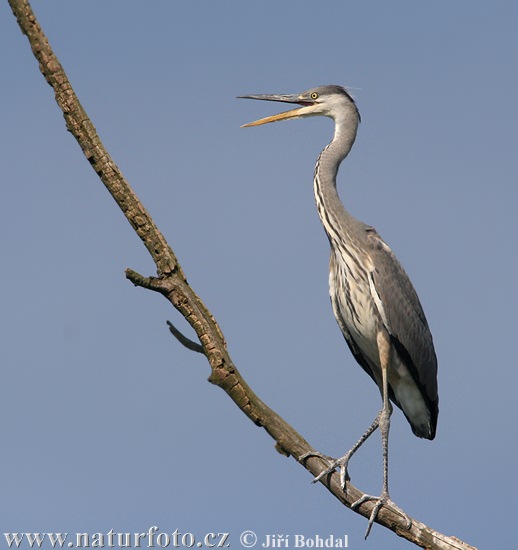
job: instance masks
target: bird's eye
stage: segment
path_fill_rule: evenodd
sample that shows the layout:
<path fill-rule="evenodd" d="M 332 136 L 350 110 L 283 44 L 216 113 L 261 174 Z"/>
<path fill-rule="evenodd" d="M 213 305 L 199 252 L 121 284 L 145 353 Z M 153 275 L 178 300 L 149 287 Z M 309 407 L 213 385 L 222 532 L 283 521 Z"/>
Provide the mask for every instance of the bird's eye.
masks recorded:
<path fill-rule="evenodd" d="M 318 97 L 318 93 L 314 92 L 312 94 L 311 92 L 311 96 L 310 94 L 311 99 L 317 99 Z"/>

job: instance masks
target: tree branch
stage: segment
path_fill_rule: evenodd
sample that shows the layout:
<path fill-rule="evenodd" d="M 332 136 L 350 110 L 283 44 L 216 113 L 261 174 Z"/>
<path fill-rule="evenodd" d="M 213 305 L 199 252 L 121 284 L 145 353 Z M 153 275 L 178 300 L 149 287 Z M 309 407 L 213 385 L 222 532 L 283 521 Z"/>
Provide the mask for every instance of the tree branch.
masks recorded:
<path fill-rule="evenodd" d="M 202 353 L 207 357 L 211 367 L 210 382 L 222 388 L 243 412 L 257 425 L 263 427 L 275 441 L 277 450 L 287 456 L 292 456 L 314 476 L 325 470 L 327 463 L 318 457 L 310 457 L 303 461 L 297 459 L 315 449 L 276 413 L 263 403 L 247 384 L 230 358 L 222 332 L 210 312 L 189 285 L 173 251 L 103 145 L 94 127 L 80 103 L 60 63 L 50 46 L 27 0 L 8 0 L 14 14 L 22 31 L 27 37 L 42 74 L 54 91 L 56 102 L 63 112 L 67 128 L 77 141 L 87 159 L 146 247 L 156 265 L 158 277 L 145 277 L 128 268 L 125 275 L 133 284 L 162 294 L 184 317 L 194 330 L 200 343 L 193 342 L 174 329 L 173 333 L 184 345 Z M 413 518 L 411 528 L 407 530 L 404 518 L 390 509 L 383 506 L 378 515 L 376 522 L 390 529 L 400 536 L 423 548 L 446 550 L 477 550 L 456 538 L 442 535 Z M 346 494 L 341 490 L 338 473 L 334 472 L 320 481 L 342 504 L 349 507 L 364 494 L 348 482 Z M 366 501 L 356 512 L 368 518 L 374 504 Z"/>
<path fill-rule="evenodd" d="M 188 349 L 199 353 L 203 353 L 203 347 L 199 344 L 191 340 L 180 332 L 170 321 L 166 321 L 170 331 L 181 344 Z"/>

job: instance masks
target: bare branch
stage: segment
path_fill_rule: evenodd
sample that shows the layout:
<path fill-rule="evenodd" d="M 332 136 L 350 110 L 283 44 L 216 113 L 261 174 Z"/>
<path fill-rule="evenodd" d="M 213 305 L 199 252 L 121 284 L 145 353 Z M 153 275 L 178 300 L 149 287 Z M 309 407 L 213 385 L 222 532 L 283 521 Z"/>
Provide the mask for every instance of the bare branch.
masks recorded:
<path fill-rule="evenodd" d="M 191 340 L 180 332 L 170 321 L 166 321 L 170 331 L 181 344 L 188 349 L 200 353 L 204 354 L 203 348 L 201 345 Z"/>
<path fill-rule="evenodd" d="M 186 338 L 169 324 L 171 331 L 186 347 L 205 354 L 212 369 L 209 381 L 221 387 L 244 413 L 257 425 L 263 427 L 275 441 L 277 450 L 287 456 L 293 456 L 296 460 L 315 449 L 283 419 L 263 403 L 251 389 L 240 374 L 229 356 L 223 335 L 218 325 L 206 307 L 188 284 L 176 257 L 169 245 L 102 144 L 94 127 L 75 94 L 62 67 L 50 46 L 27 0 L 8 0 L 14 14 L 23 33 L 27 36 L 42 73 L 54 90 L 56 101 L 63 112 L 67 128 L 78 142 L 86 157 L 146 247 L 156 265 L 158 277 L 145 277 L 132 270 L 126 270 L 126 277 L 136 285 L 162 294 L 184 317 L 195 331 L 200 343 L 196 343 Z M 454 537 L 448 537 L 433 530 L 413 518 L 411 528 L 407 530 L 405 519 L 388 508 L 382 507 L 376 522 L 390 529 L 400 536 L 423 548 L 446 550 L 477 550 Z M 348 507 L 362 496 L 363 492 L 348 483 L 346 493 L 340 488 L 339 474 L 334 472 L 320 481 L 341 503 Z M 327 468 L 326 462 L 319 457 L 310 457 L 300 462 L 314 477 Z M 374 504 L 366 501 L 356 512 L 368 518 Z"/>

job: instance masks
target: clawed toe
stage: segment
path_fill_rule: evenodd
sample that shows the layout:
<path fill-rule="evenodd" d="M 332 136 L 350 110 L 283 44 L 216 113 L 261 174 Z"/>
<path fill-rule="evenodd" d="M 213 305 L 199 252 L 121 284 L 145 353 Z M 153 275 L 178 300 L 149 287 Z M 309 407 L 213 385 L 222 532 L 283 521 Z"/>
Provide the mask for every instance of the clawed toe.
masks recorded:
<path fill-rule="evenodd" d="M 306 453 L 305 453 L 298 458 L 298 462 L 303 463 L 309 458 L 312 457 L 321 458 L 321 459 L 330 463 L 334 462 L 335 460 L 334 458 L 324 454 L 317 451 L 311 451 Z"/>
<path fill-rule="evenodd" d="M 385 506 L 400 514 L 406 521 L 407 525 L 406 524 L 407 529 L 410 529 L 412 524 L 411 520 L 407 514 L 398 506 L 393 502 L 387 494 L 379 496 L 374 496 L 365 494 L 351 505 L 351 509 L 355 509 L 362 504 L 368 501 L 377 501 L 373 508 L 370 515 L 368 525 L 365 536 L 365 540 L 369 536 L 372 526 L 377 517 L 378 513 L 382 506 Z"/>
<path fill-rule="evenodd" d="M 340 484 L 344 493 L 346 490 L 346 483 L 351 479 L 347 471 L 347 467 L 350 457 L 349 453 L 338 459 L 333 459 L 333 458 L 318 452 L 309 452 L 301 456 L 298 460 L 302 462 L 310 457 L 317 457 L 322 459 L 329 463 L 329 467 L 315 477 L 312 481 L 312 483 L 316 483 L 326 476 L 333 472 L 336 468 L 340 467 Z"/>

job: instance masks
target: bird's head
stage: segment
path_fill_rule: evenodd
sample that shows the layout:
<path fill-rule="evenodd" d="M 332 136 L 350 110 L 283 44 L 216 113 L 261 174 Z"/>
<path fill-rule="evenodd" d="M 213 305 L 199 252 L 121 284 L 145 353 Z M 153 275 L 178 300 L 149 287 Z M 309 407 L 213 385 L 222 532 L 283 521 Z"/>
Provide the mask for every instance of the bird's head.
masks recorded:
<path fill-rule="evenodd" d="M 343 118 L 353 115 L 359 122 L 360 118 L 358 110 L 354 101 L 345 88 L 335 85 L 326 85 L 310 89 L 300 94 L 269 94 L 238 96 L 241 98 L 281 102 L 301 105 L 298 108 L 249 123 L 241 127 L 247 127 L 256 126 L 277 121 L 295 118 L 302 118 L 312 116 L 326 116 L 332 118 L 337 122 Z"/>

